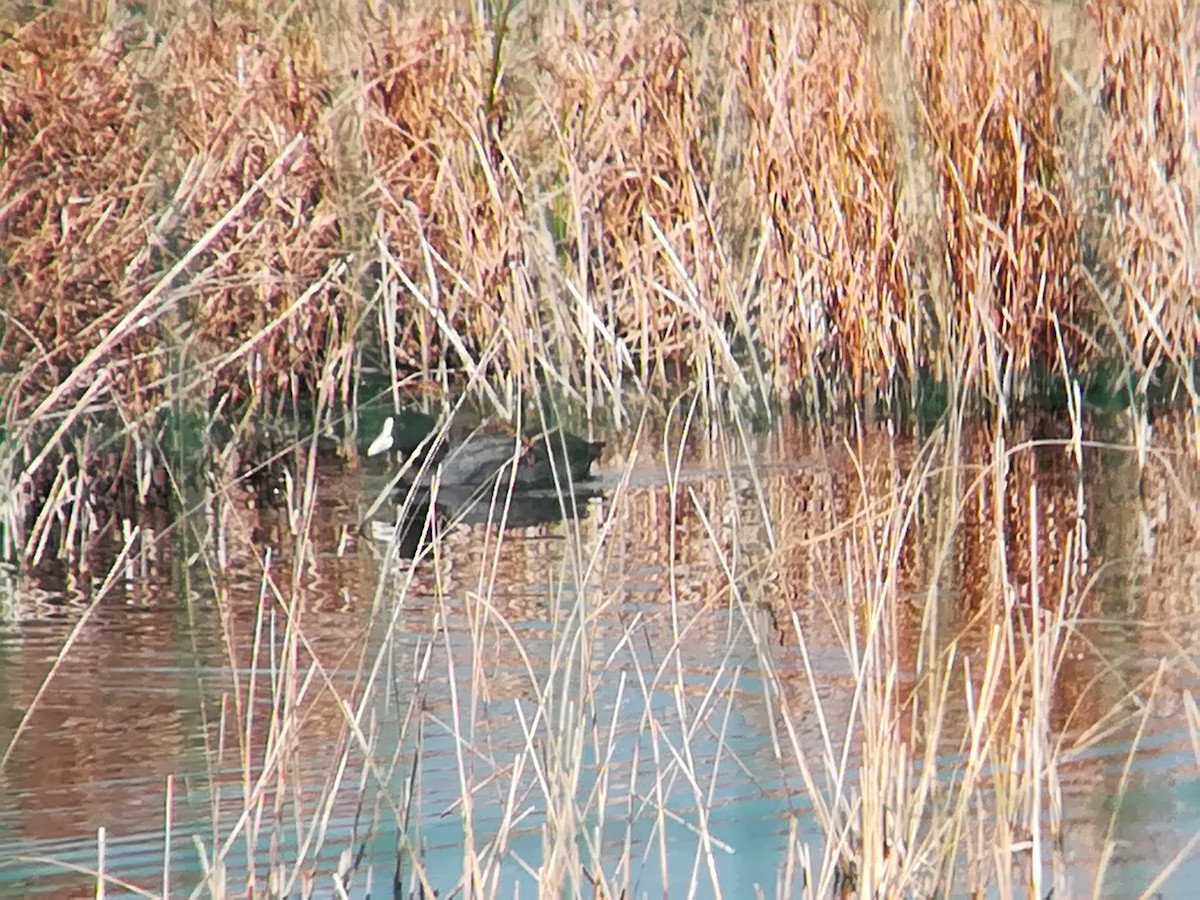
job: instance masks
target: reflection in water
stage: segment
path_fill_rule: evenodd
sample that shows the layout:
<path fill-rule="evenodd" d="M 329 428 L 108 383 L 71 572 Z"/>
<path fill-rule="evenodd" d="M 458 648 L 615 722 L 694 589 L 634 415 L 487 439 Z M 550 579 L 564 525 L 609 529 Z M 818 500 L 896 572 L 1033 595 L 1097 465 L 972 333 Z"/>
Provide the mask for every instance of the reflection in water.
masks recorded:
<path fill-rule="evenodd" d="M 773 889 L 792 845 L 807 841 L 817 867 L 824 842 L 817 820 L 828 771 L 805 772 L 798 762 L 844 753 L 851 792 L 870 784 L 855 661 L 870 628 L 887 633 L 896 680 L 894 739 L 927 768 L 961 758 L 969 720 L 986 691 L 1023 690 L 1029 665 L 1054 666 L 1047 739 L 1062 785 L 1061 822 L 1046 821 L 1046 842 L 1064 857 L 1071 890 L 1087 890 L 1104 864 L 1106 892 L 1141 891 L 1200 825 L 1200 782 L 1182 715 L 1196 684 L 1200 472 L 1181 455 L 1139 469 L 1133 454 L 1102 444 L 1087 450 L 1081 471 L 1061 445 L 977 430 L 951 445 L 871 430 L 846 444 L 790 424 L 746 450 L 726 434 L 690 441 L 681 460 L 663 458 L 663 435 L 647 433 L 637 449 L 610 442 L 598 481 L 565 505 L 554 494 L 513 496 L 506 505 L 452 491 L 418 497 L 399 521 L 386 515 L 362 532 L 358 522 L 384 481 L 381 472 L 319 471 L 315 505 L 256 511 L 234 495 L 181 522 L 150 522 L 130 539 L 114 533 L 79 578 L 52 567 L 8 583 L 9 624 L 0 635 L 1 727 L 10 750 L 0 780 L 0 891 L 86 892 L 91 881 L 28 857 L 95 868 L 97 829 L 106 829 L 106 870 L 154 890 L 161 882 L 167 784 L 171 778 L 172 885 L 189 888 L 201 878 L 195 834 L 207 856 L 228 843 L 229 889 L 241 890 L 247 876 L 300 891 L 309 870 L 293 871 L 294 843 L 320 844 L 321 873 L 358 858 L 357 890 L 389 888 L 400 848 L 414 846 L 432 886 L 446 895 L 464 872 L 464 840 L 519 856 L 551 886 L 553 873 L 607 859 L 605 877 L 650 894 L 693 882 L 705 894 L 713 872 L 729 894 Z M 1026 659 L 1015 646 L 999 672 L 985 666 L 998 617 L 1030 634 L 1062 603 L 1072 624 L 1051 660 Z M 1024 693 L 982 756 L 994 769 L 976 792 L 980 805 L 1023 794 L 1005 787 L 1004 746 L 1024 739 Z M 540 829 L 565 815 L 575 816 L 592 849 L 557 845 Z M 511 863 L 489 890 L 538 889 L 531 873 Z M 930 734 L 914 711 L 940 698 L 948 725 Z M 1167 885 L 1200 876 L 1193 857 Z M 428 524 L 440 535 L 433 550 L 417 545 Z M 873 597 L 895 597 L 878 619 Z M 934 781 L 929 808 L 950 789 Z"/>
<path fill-rule="evenodd" d="M 559 491 L 544 489 L 511 489 L 502 483 L 483 487 L 444 485 L 432 490 L 418 487 L 398 494 L 396 502 L 364 523 L 363 534 L 378 541 L 394 543 L 399 557 L 413 559 L 436 537 L 441 538 L 459 526 L 492 526 L 505 530 L 550 525 L 587 516 L 591 502 L 602 496 L 602 490 L 593 484 L 573 485 L 570 490 Z"/>

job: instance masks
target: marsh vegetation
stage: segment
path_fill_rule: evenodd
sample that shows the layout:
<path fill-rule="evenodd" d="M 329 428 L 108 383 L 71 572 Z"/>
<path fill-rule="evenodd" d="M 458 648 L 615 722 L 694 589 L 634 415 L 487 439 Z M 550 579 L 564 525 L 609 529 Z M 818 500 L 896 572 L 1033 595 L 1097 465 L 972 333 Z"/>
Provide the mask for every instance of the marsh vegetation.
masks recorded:
<path fill-rule="evenodd" d="M 1195 702 L 1200 556 L 1199 10 L 1186 3 L 850 2 L 347 4 L 99 4 L 0 5 L 0 543 L 6 692 L 3 878 L 23 889 L 274 895 L 701 895 L 858 896 L 1150 894 L 1196 877 L 1200 716 Z M 519 473 L 448 503 L 436 470 L 410 476 L 365 451 L 385 420 L 402 414 L 429 426 L 452 462 L 464 429 L 501 430 L 532 468 L 554 457 L 515 435 L 568 429 L 597 446 L 596 481 L 530 503 Z"/>

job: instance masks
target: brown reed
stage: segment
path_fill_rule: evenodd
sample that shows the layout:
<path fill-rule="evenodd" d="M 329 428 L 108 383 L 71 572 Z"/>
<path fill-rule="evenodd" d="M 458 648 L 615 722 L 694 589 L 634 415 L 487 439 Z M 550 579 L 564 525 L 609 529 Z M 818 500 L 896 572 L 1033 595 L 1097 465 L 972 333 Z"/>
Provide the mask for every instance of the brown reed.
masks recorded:
<path fill-rule="evenodd" d="M 1059 159 L 1058 90 L 1051 64 L 1051 49 L 1042 7 L 1037 4 L 969 2 L 924 5 L 912 24 L 910 63 L 926 126 L 925 137 L 936 176 L 934 211 L 940 233 L 947 292 L 933 299 L 943 352 L 970 387 L 1004 403 L 1007 395 L 1021 396 L 1032 372 L 1059 369 L 1056 322 L 1086 328 L 1080 320 L 1078 224 Z M 1069 364 L 1079 365 L 1079 341 L 1070 341 Z"/>
<path fill-rule="evenodd" d="M 1194 55 L 1200 43 L 1200 12 L 1194 4 L 1169 3 L 1133 5 L 1097 0 L 1086 5 L 1101 39 L 1100 107 L 1103 132 L 1103 147 L 1111 197 L 1108 219 L 1110 244 L 1105 257 L 1117 275 L 1120 326 L 1128 343 L 1128 363 L 1139 372 L 1152 372 L 1164 362 L 1182 376 L 1195 398 L 1194 369 L 1200 345 L 1200 270 L 1196 256 L 1200 243 L 1200 155 L 1200 118 L 1194 102 L 1200 82 Z"/>
<path fill-rule="evenodd" d="M 728 3 L 686 16 L 669 4 L 602 4 L 577 12 L 532 6 L 382 12 L 374 7 L 215 3 L 200 9 L 107 10 L 69 2 L 13 22 L 0 45 L 0 393 L 11 443 L 0 462 L 6 484 L 62 459 L 40 452 L 53 415 L 77 423 L 97 409 L 153 433 L 168 401 L 203 410 L 276 408 L 333 391 L 350 407 L 363 374 L 413 375 L 447 392 L 469 386 L 503 415 L 515 415 L 521 393 L 543 380 L 595 412 L 685 382 L 782 401 L 804 397 L 870 404 L 931 379 L 968 401 L 1008 408 L 1055 373 L 1068 383 L 1090 368 L 1138 371 L 1141 393 L 1157 379 L 1196 394 L 1195 159 L 1186 52 L 1198 29 L 1194 10 L 1166 6 L 1143 12 L 1098 2 L 1076 24 L 1096 51 L 1103 154 L 1075 153 L 1090 137 L 1088 84 L 1057 69 L 1047 9 L 1034 3 L 932 3 L 896 15 L 891 6 L 864 2 Z M 1101 167 L 1112 209 L 1089 209 L 1078 158 Z M 1064 115 L 1063 82 L 1082 111 Z"/>
<path fill-rule="evenodd" d="M 747 131 L 744 162 L 750 181 L 747 199 L 753 218 L 766 222 L 762 307 L 759 323 L 778 390 L 785 395 L 800 392 L 815 378 L 862 398 L 915 373 L 915 310 L 911 307 L 906 223 L 900 216 L 897 146 L 884 107 L 879 78 L 880 62 L 870 34 L 871 20 L 865 5 L 808 2 L 797 4 L 746 4 L 732 29 L 732 64 L 739 75 L 739 97 Z"/>

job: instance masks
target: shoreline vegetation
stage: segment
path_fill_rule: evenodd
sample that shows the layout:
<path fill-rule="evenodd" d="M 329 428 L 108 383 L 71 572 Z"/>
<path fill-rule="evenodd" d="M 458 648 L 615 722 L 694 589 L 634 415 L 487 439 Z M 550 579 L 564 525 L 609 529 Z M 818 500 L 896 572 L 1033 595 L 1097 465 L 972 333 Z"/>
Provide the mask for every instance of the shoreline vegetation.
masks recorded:
<path fill-rule="evenodd" d="M 1069 895 L 1085 876 L 1099 895 L 1128 836 L 1119 815 L 1150 732 L 1166 719 L 1200 749 L 1194 682 L 1196 595 L 1175 569 L 1196 558 L 1200 444 L 1199 9 L 1187 3 L 859 2 L 341 4 L 256 2 L 4 4 L 0 3 L 0 572 L 29 573 L 41 559 L 85 565 L 102 534 L 113 555 L 86 572 L 87 603 L 3 751 L 0 775 L 22 754 L 96 610 L 165 546 L 189 621 L 215 608 L 230 677 L 206 759 L 213 785 L 236 781 L 197 847 L 207 896 L 353 894 L 372 878 L 364 849 L 379 833 L 397 834 L 394 896 L 495 895 L 517 866 L 548 896 L 625 896 L 638 887 L 634 860 L 718 895 L 721 840 L 709 825 L 720 765 L 744 766 L 729 730 L 753 680 L 777 764 L 805 788 L 780 831 L 783 863 L 761 881 L 776 896 Z M 317 462 L 330 446 L 353 460 L 392 410 L 450 408 L 504 421 L 513 435 L 560 426 L 606 440 L 604 496 L 537 550 L 536 639 L 497 601 L 513 539 L 490 531 L 477 551 L 430 542 L 406 559 L 326 516 Z M 452 744 L 464 843 L 459 885 L 433 884 L 423 866 L 420 792 L 431 734 Z M 338 654 L 313 639 L 318 572 L 346 552 L 370 559 L 373 582 L 346 599 L 368 621 Z M 1080 864 L 1063 821 L 1064 782 L 1079 771 L 1103 786 L 1107 827 Z M 823 462 L 797 477 L 757 465 L 751 424 L 784 408 L 808 414 L 776 435 Z M 1102 632 L 1113 621 L 1136 635 L 1164 632 L 1162 657 L 1107 657 Z M 631 485 L 637 443 L 652 432 L 666 483 Z M 670 871 L 666 823 L 683 821 L 698 843 L 682 877 Z M 1200 836 L 1187 837 L 1144 885 L 1150 895 L 1192 862 Z M 335 759 L 317 785 L 296 779 L 311 731 Z M 728 636 L 719 664 L 694 670 L 693 633 Z M 685 483 L 681 460 L 699 444 L 711 480 Z M 645 555 L 635 614 L 626 614 L 628 560 Z M 518 744 L 473 749 L 502 725 L 522 730 Z M 536 831 L 542 857 L 531 864 L 508 841 Z M 434 715 L 425 707 L 433 683 L 450 685 L 451 704 Z M 335 804 L 357 808 L 350 835 L 329 827 Z M 717 747 L 712 765 L 690 752 L 701 732 Z M 260 491 L 254 510 L 231 496 L 234 483 Z M 634 697 L 645 711 L 632 722 L 612 698 Z M 137 516 L 156 505 L 172 513 L 143 529 Z M 502 674 L 480 663 L 499 654 L 516 661 Z M 103 831 L 94 881 L 106 884 Z M 1120 776 L 1099 771 L 1117 746 Z M 226 577 L 234 558 L 256 577 Z"/>
<path fill-rule="evenodd" d="M 470 394 L 506 419 L 538 385 L 556 390 L 585 415 L 629 422 L 628 404 L 697 384 L 713 401 L 837 410 L 992 409 L 1004 420 L 1032 396 L 1065 407 L 1091 397 L 1102 406 L 1181 399 L 1200 409 L 1196 210 L 1200 204 L 1195 85 L 1196 11 L 1182 4 L 878 3 L 818 3 L 731 3 L 682 12 L 673 4 L 594 4 L 574 13 L 535 3 L 433 9 L 352 4 L 58 4 L 46 10 L 14 5 L 0 40 L 0 393 L 4 402 L 3 482 L 27 484 L 88 449 L 65 428 L 106 409 L 143 447 L 184 404 L 209 428 L 215 411 L 242 422 L 296 405 L 353 416 L 369 372 L 416 396 Z M 257 429 L 231 427 L 235 443 L 253 444 Z M 22 503 L 45 502 L 46 485 Z"/>

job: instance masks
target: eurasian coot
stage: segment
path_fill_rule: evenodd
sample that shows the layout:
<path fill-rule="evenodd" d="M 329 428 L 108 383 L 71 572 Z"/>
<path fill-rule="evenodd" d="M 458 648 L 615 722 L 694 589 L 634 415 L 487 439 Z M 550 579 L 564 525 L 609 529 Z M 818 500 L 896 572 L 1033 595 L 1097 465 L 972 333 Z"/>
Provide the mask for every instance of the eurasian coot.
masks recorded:
<path fill-rule="evenodd" d="M 434 444 L 425 460 L 413 459 L 411 483 L 419 476 L 421 486 L 429 486 L 436 476 L 444 485 L 482 486 L 499 478 L 511 478 L 515 487 L 523 489 L 538 489 L 564 487 L 590 479 L 592 465 L 600 457 L 604 442 L 591 442 L 560 428 L 526 439 L 510 434 L 491 432 L 473 432 L 461 440 Z M 392 449 L 395 425 L 389 416 L 380 435 L 371 445 L 369 456 Z"/>

